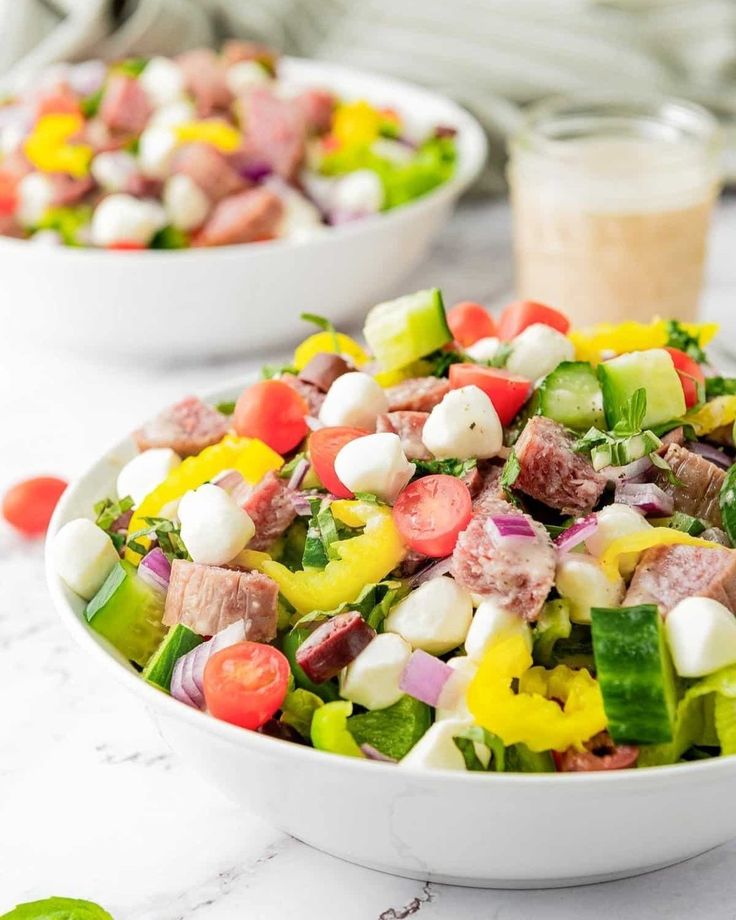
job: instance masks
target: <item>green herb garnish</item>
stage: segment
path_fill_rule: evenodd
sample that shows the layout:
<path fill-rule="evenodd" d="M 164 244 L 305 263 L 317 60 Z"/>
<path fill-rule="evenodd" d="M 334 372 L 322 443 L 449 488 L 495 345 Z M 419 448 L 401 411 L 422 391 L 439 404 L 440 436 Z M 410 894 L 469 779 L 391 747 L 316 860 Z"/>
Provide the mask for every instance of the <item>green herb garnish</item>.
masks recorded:
<path fill-rule="evenodd" d="M 159 546 L 169 560 L 180 559 L 191 561 L 191 558 L 186 547 L 181 538 L 179 525 L 167 518 L 153 517 L 144 517 L 143 520 L 148 526 L 137 531 L 130 535 L 128 539 L 128 546 L 135 552 L 143 556 L 149 551 L 146 546 L 138 542 L 138 538 L 145 536 L 155 538 Z"/>
<path fill-rule="evenodd" d="M 508 499 L 516 501 L 511 490 L 518 478 L 521 472 L 520 464 L 514 450 L 512 449 L 502 471 L 499 481 L 499 485 Z"/>
<path fill-rule="evenodd" d="M 456 477 L 461 477 L 476 468 L 478 461 L 474 458 L 466 460 L 454 459 L 432 460 L 419 460 L 415 461 L 416 470 L 415 474 L 415 478 L 419 478 L 427 475 L 442 474 L 448 475 Z"/>
<path fill-rule="evenodd" d="M 666 323 L 667 341 L 667 346 L 679 349 L 698 363 L 707 363 L 707 356 L 700 344 L 700 337 L 691 335 L 677 320 L 671 320 Z"/>
<path fill-rule="evenodd" d="M 706 379 L 705 386 L 706 397 L 709 399 L 721 396 L 729 395 L 736 395 L 736 378 L 713 377 Z"/>
<path fill-rule="evenodd" d="M 317 314 L 303 313 L 299 316 L 303 321 L 311 323 L 315 325 L 332 336 L 335 353 L 340 354 L 341 348 L 336 328 L 330 320 Z"/>
<path fill-rule="evenodd" d="M 228 416 L 233 414 L 235 410 L 236 401 L 226 401 L 215 404 L 215 408 L 216 410 L 224 415 Z"/>

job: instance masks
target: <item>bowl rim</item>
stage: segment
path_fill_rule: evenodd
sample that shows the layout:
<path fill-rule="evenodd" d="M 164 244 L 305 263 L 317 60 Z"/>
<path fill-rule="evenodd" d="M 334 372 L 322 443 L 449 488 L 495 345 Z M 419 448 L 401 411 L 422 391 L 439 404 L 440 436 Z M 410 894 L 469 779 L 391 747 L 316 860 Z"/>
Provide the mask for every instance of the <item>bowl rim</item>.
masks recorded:
<path fill-rule="evenodd" d="M 395 764 L 338 755 L 244 729 L 220 720 L 180 702 L 142 679 L 140 675 L 117 659 L 74 610 L 69 600 L 70 590 L 55 572 L 51 550 L 54 536 L 62 526 L 74 517 L 70 510 L 76 502 L 78 494 L 86 488 L 87 480 L 107 461 L 135 447 L 129 435 L 117 441 L 85 469 L 65 490 L 51 518 L 44 546 L 44 566 L 47 585 L 55 609 L 74 640 L 117 680 L 140 698 L 147 708 L 216 736 L 223 741 L 267 754 L 281 751 L 284 755 L 314 763 L 321 761 L 325 768 L 338 767 L 364 775 L 365 770 L 395 770 Z M 481 787 L 490 782 L 505 785 L 539 785 L 556 787 L 561 784 L 601 784 L 630 785 L 637 788 L 659 785 L 662 781 L 685 782 L 693 774 L 706 780 L 710 776 L 736 771 L 736 755 L 726 755 L 705 760 L 626 770 L 559 773 L 487 773 L 441 769 L 426 770 L 412 766 L 402 767 L 400 775 L 411 774 L 413 778 L 436 779 L 440 784 L 473 783 Z M 204 394 L 201 398 L 210 405 L 236 396 L 251 380 L 240 378 Z"/>
<path fill-rule="evenodd" d="M 235 244 L 174 250 L 152 250 L 110 251 L 89 246 L 51 246 L 41 247 L 30 239 L 22 239 L 0 235 L 0 251 L 42 250 L 44 255 L 71 260 L 98 259 L 112 260 L 122 257 L 129 263 L 138 260 L 150 261 L 173 258 L 179 261 L 208 258 L 256 258 L 260 254 L 270 252 L 288 253 L 297 248 L 316 248 L 340 239 L 348 239 L 366 231 L 378 229 L 390 220 L 411 219 L 425 208 L 460 197 L 479 176 L 487 160 L 488 144 L 484 130 L 478 120 L 465 108 L 447 96 L 408 81 L 345 65 L 291 56 L 283 56 L 286 80 L 294 78 L 308 88 L 328 85 L 329 81 L 365 83 L 365 95 L 370 99 L 371 89 L 396 91 L 396 108 L 408 108 L 412 98 L 422 99 L 429 105 L 452 114 L 449 119 L 458 132 L 458 158 L 456 170 L 449 179 L 420 197 L 387 211 L 371 215 L 334 227 L 310 239 L 275 239 L 257 243 Z"/>

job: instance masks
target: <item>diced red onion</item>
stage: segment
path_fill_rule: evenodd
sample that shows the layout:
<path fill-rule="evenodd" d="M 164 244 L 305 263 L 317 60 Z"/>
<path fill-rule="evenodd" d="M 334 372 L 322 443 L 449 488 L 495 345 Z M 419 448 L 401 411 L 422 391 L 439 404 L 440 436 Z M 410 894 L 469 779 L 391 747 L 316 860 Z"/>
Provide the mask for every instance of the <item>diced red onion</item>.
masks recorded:
<path fill-rule="evenodd" d="M 245 622 L 240 620 L 224 629 L 177 660 L 172 674 L 171 695 L 188 705 L 201 709 L 204 707 L 203 683 L 205 667 L 212 655 L 245 639 Z"/>
<path fill-rule="evenodd" d="M 646 514 L 650 513 L 665 516 L 672 514 L 674 509 L 674 499 L 654 483 L 641 483 L 625 482 L 617 485 L 615 493 L 615 502 L 636 508 Z"/>
<path fill-rule="evenodd" d="M 240 472 L 236 470 L 224 470 L 212 479 L 212 484 L 216 485 L 231 494 L 245 482 L 244 478 Z"/>
<path fill-rule="evenodd" d="M 296 465 L 288 482 L 288 488 L 294 490 L 298 490 L 311 466 L 310 461 L 303 457 Z"/>
<path fill-rule="evenodd" d="M 699 442 L 690 442 L 687 446 L 690 451 L 700 456 L 723 469 L 729 469 L 733 465 L 731 459 L 725 452 L 710 444 Z"/>
<path fill-rule="evenodd" d="M 536 539 L 536 533 L 526 518 L 520 515 L 504 514 L 506 515 L 494 515 L 490 517 L 488 522 L 492 531 L 493 537 L 496 542 L 517 541 L 527 541 Z"/>
<path fill-rule="evenodd" d="M 317 418 L 313 416 L 305 416 L 305 422 L 307 426 L 310 430 L 315 431 L 325 427 L 324 423 L 323 423 Z"/>
<path fill-rule="evenodd" d="M 654 466 L 647 455 L 623 466 L 610 466 L 602 468 L 599 472 L 603 476 L 610 482 L 622 481 L 631 482 L 639 482 L 644 481 L 643 478 L 651 469 Z"/>
<path fill-rule="evenodd" d="M 165 592 L 168 590 L 171 572 L 171 564 L 163 552 L 159 547 L 155 547 L 146 554 L 141 561 L 138 570 L 139 577 L 150 585 Z"/>
<path fill-rule="evenodd" d="M 321 495 L 316 496 L 315 493 L 302 491 L 294 491 L 291 496 L 292 505 L 299 516 L 311 516 L 312 512 L 312 508 L 310 502 L 310 498 L 319 497 L 326 501 L 330 501 Z"/>
<path fill-rule="evenodd" d="M 366 758 L 371 760 L 389 763 L 398 763 L 395 759 L 383 753 L 372 745 L 364 743 L 359 746 Z"/>
<path fill-rule="evenodd" d="M 451 571 L 452 565 L 452 556 L 449 556 L 432 563 L 426 566 L 412 576 L 408 581 L 410 587 L 416 587 L 431 579 L 445 575 Z"/>
<path fill-rule="evenodd" d="M 578 521 L 558 535 L 554 541 L 555 545 L 560 552 L 567 552 L 574 548 L 594 534 L 598 527 L 598 521 L 595 514 L 591 514 Z"/>
<path fill-rule="evenodd" d="M 452 668 L 438 658 L 418 648 L 411 655 L 399 679 L 399 687 L 407 694 L 431 706 L 437 706 L 440 695 L 445 685 L 454 672 Z"/>
<path fill-rule="evenodd" d="M 95 59 L 77 63 L 70 67 L 67 76 L 68 83 L 76 93 L 82 96 L 88 96 L 98 91 L 104 83 L 107 73 L 107 66 L 102 60 Z"/>
<path fill-rule="evenodd" d="M 117 533 L 127 531 L 133 515 L 133 510 L 129 508 L 129 510 L 120 515 L 113 523 L 110 527 L 110 531 Z"/>
<path fill-rule="evenodd" d="M 239 174 L 244 178 L 254 182 L 260 182 L 272 173 L 272 169 L 270 165 L 264 162 L 254 162 L 246 164 L 239 169 Z"/>

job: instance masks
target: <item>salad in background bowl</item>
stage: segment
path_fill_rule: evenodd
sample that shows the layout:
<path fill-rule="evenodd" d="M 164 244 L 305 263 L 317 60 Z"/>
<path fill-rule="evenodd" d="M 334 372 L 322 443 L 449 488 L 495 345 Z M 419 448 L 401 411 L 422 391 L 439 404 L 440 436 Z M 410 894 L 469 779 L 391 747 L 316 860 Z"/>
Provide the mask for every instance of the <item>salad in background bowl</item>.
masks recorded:
<path fill-rule="evenodd" d="M 733 772 L 736 654 L 736 505 L 733 428 L 736 417 L 736 381 L 718 376 L 703 350 L 716 330 L 664 321 L 571 331 L 564 313 L 529 301 L 508 306 L 497 323 L 476 303 L 459 304 L 446 314 L 439 291 L 427 290 L 376 306 L 367 315 L 363 345 L 313 316 L 324 328 L 301 343 L 288 367 L 266 368 L 263 379 L 215 406 L 190 396 L 145 424 L 65 496 L 52 524 L 48 558 L 52 591 L 73 628 L 144 697 L 172 742 L 240 800 L 247 801 L 303 839 L 364 864 L 463 882 L 546 883 L 627 873 L 682 858 L 734 834 L 736 811 L 718 800 Z M 531 828 L 561 810 L 565 815 L 564 852 L 555 856 Z M 593 808 L 611 832 L 597 852 L 584 841 Z M 305 776 L 314 804 L 301 810 L 284 787 Z M 618 833 L 636 811 L 646 829 L 634 845 Z M 430 834 L 420 813 L 428 801 L 442 818 Z M 349 813 L 367 832 L 357 843 L 343 826 Z M 479 813 L 496 828 L 491 847 Z"/>

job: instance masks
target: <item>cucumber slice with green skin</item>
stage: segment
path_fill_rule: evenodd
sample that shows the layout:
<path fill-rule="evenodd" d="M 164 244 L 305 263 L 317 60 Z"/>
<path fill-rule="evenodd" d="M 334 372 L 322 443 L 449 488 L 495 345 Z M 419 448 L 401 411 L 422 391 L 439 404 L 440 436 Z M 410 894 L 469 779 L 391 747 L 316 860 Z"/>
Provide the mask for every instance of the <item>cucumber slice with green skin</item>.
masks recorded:
<path fill-rule="evenodd" d="M 537 773 L 556 772 L 556 768 L 550 751 L 534 752 L 521 742 L 507 748 L 505 758 L 505 772 Z"/>
<path fill-rule="evenodd" d="M 654 744 L 672 741 L 677 697 L 675 676 L 665 643 L 660 613 L 654 604 L 631 607 L 592 609 L 592 635 L 597 677 L 601 690 L 610 733 L 615 743 Z"/>
<path fill-rule="evenodd" d="M 592 427 L 601 427 L 604 422 L 603 404 L 601 388 L 595 370 L 588 362 L 569 362 L 563 362 L 542 381 L 538 389 L 538 400 L 536 413 L 550 418 L 575 431 L 585 431 Z"/>
<path fill-rule="evenodd" d="M 676 511 L 673 514 L 667 526 L 671 529 L 679 530 L 692 536 L 698 536 L 704 532 L 706 528 L 706 524 L 700 519 L 689 515 L 683 512 Z"/>
<path fill-rule="evenodd" d="M 646 411 L 641 427 L 648 428 L 679 418 L 686 410 L 683 388 L 670 356 L 664 349 L 652 349 L 624 354 L 604 362 L 598 366 L 598 377 L 601 385 L 606 421 L 610 430 L 622 419 L 629 400 L 638 389 L 644 389 L 647 397 Z"/>
<path fill-rule="evenodd" d="M 172 675 L 176 661 L 181 657 L 203 642 L 203 638 L 182 624 L 177 624 L 170 629 L 144 669 L 141 675 L 144 679 L 163 690 L 169 692 Z"/>
<path fill-rule="evenodd" d="M 114 567 L 98 592 L 88 603 L 85 612 L 86 619 L 92 628 L 110 642 L 122 655 L 142 667 L 146 665 L 166 633 L 166 628 L 162 623 L 165 600 L 165 595 L 139 578 L 135 567 L 125 561 L 121 561 Z"/>
<path fill-rule="evenodd" d="M 728 471 L 721 490 L 719 500 L 722 519 L 723 523 L 723 527 L 734 546 L 736 546 L 736 463 Z"/>
<path fill-rule="evenodd" d="M 350 717 L 347 722 L 348 730 L 359 744 L 367 743 L 393 759 L 399 760 L 408 753 L 428 729 L 432 722 L 431 710 L 428 705 L 405 694 L 392 706 L 379 710 L 370 711 Z"/>
<path fill-rule="evenodd" d="M 336 684 L 332 681 L 326 681 L 320 684 L 316 684 L 308 678 L 306 674 L 296 661 L 296 651 L 309 635 L 310 631 L 306 629 L 295 629 L 286 634 L 282 641 L 282 650 L 289 662 L 296 686 L 309 691 L 318 696 L 326 702 L 334 701 L 339 699 L 339 693 Z"/>
<path fill-rule="evenodd" d="M 447 321 L 441 293 L 438 289 L 428 289 L 377 305 L 368 312 L 364 328 L 364 336 L 382 370 L 388 371 L 402 368 L 440 348 L 453 339 Z"/>
<path fill-rule="evenodd" d="M 600 444 L 591 449 L 591 460 L 594 470 L 599 471 L 608 466 L 624 466 L 649 454 L 659 449 L 662 445 L 660 438 L 652 432 L 648 430 L 614 442 Z"/>

